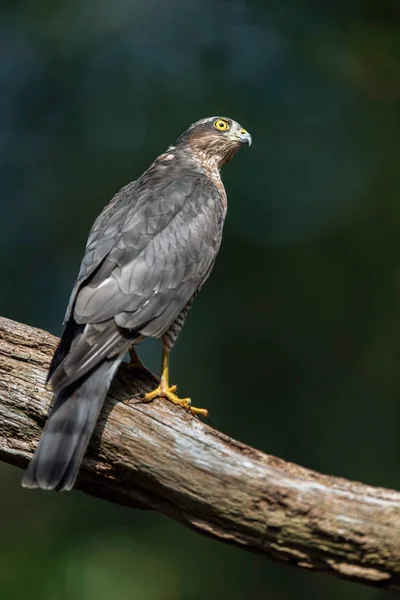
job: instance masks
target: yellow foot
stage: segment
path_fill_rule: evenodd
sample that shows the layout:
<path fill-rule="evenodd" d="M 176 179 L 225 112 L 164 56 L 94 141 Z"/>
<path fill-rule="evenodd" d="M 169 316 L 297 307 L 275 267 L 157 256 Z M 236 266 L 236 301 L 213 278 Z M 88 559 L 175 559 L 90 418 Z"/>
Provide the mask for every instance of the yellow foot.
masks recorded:
<path fill-rule="evenodd" d="M 146 394 L 143 401 L 148 402 L 153 400 L 157 397 L 162 397 L 167 399 L 176 405 L 180 406 L 194 415 L 198 415 L 207 418 L 208 416 L 208 409 L 200 409 L 192 406 L 190 398 L 186 398 L 182 399 L 178 397 L 175 393 L 178 387 L 175 385 L 169 387 L 164 382 L 160 382 L 159 386 L 153 391 Z"/>

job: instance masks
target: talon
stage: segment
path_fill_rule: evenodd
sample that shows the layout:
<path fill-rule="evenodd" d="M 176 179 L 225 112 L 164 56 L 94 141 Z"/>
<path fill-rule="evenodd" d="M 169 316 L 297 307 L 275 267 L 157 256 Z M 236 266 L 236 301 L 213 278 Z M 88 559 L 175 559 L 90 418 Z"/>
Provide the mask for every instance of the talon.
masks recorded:
<path fill-rule="evenodd" d="M 150 402 L 156 398 L 162 396 L 160 388 L 160 386 L 159 385 L 156 389 L 151 392 L 146 393 L 143 400 L 145 402 Z"/>
<path fill-rule="evenodd" d="M 200 416 L 204 418 L 208 418 L 209 414 L 209 412 L 207 409 L 203 409 L 190 406 L 189 409 L 190 413 L 196 416 Z"/>
<path fill-rule="evenodd" d="M 169 386 L 169 371 L 168 360 L 169 352 L 167 346 L 163 345 L 162 373 L 158 387 L 154 390 L 145 394 L 144 398 L 144 402 L 149 402 L 157 397 L 161 397 L 165 398 L 174 404 L 180 406 L 193 415 L 208 418 L 208 410 L 196 408 L 192 406 L 190 398 L 180 399 L 175 393 L 177 389 L 176 385 Z"/>
<path fill-rule="evenodd" d="M 154 390 L 145 394 L 144 398 L 144 402 L 149 402 L 153 400 L 157 397 L 165 398 L 174 404 L 181 407 L 192 414 L 198 416 L 207 417 L 209 412 L 205 409 L 200 409 L 192 406 L 191 399 L 189 398 L 185 398 L 181 399 L 174 393 L 178 387 L 175 385 L 168 387 L 162 379 L 159 386 Z"/>

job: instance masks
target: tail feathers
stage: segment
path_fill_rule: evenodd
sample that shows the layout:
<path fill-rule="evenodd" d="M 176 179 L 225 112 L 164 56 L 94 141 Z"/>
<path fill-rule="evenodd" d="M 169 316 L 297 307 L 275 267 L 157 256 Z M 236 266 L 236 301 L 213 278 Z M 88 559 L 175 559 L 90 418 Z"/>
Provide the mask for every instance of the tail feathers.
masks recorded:
<path fill-rule="evenodd" d="M 74 486 L 82 460 L 99 416 L 100 412 L 113 377 L 122 359 L 122 355 L 110 359 L 106 359 L 101 362 L 82 378 L 60 392 L 56 394 L 55 401 L 50 413 L 37 449 L 26 471 L 22 481 L 23 487 L 62 490 L 69 490 Z"/>
<path fill-rule="evenodd" d="M 84 329 L 84 324 L 80 325 L 76 324 L 74 320 L 70 319 L 66 324 L 62 335 L 51 362 L 46 380 L 46 384 L 49 382 L 53 375 L 64 358 L 68 353 L 71 347 L 72 342 L 79 336 L 83 333 Z"/>

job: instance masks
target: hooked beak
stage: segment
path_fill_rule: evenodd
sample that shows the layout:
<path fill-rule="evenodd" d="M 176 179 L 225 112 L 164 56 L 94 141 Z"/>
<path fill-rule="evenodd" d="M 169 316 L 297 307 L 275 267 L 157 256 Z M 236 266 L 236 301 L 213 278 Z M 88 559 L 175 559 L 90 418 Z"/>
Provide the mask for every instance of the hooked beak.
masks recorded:
<path fill-rule="evenodd" d="M 238 134 L 238 138 L 240 142 L 244 144 L 246 143 L 250 146 L 251 146 L 252 140 L 252 138 L 249 132 L 243 128 L 241 128 Z"/>

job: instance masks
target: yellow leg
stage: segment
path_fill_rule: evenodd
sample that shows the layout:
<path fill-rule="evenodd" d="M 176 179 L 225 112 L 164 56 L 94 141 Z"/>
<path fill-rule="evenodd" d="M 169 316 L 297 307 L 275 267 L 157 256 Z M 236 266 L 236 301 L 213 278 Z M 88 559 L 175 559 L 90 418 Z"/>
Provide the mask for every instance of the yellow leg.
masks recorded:
<path fill-rule="evenodd" d="M 208 417 L 208 409 L 199 409 L 192 406 L 190 398 L 180 399 L 175 393 L 177 389 L 177 385 L 169 386 L 169 353 L 165 345 L 163 345 L 162 364 L 162 371 L 159 386 L 153 391 L 146 394 L 144 400 L 147 401 L 151 401 L 157 397 L 162 397 L 181 407 L 195 415 L 199 415 L 203 417 Z"/>
<path fill-rule="evenodd" d="M 146 370 L 146 369 L 141 361 L 138 356 L 134 347 L 135 346 L 132 346 L 129 351 L 130 358 L 130 362 L 128 364 L 129 367 L 133 369 L 142 369 Z"/>

